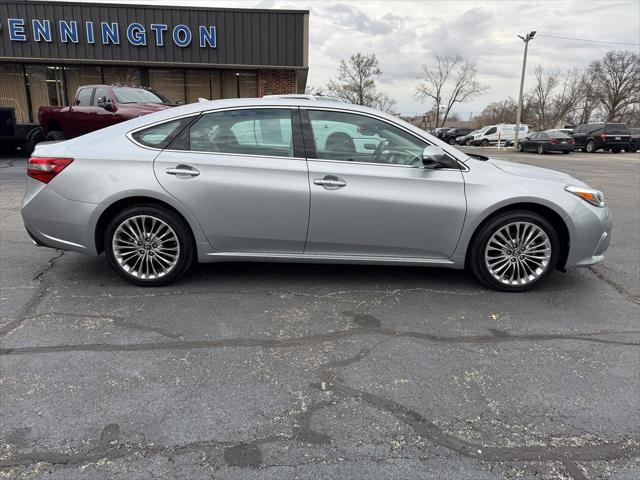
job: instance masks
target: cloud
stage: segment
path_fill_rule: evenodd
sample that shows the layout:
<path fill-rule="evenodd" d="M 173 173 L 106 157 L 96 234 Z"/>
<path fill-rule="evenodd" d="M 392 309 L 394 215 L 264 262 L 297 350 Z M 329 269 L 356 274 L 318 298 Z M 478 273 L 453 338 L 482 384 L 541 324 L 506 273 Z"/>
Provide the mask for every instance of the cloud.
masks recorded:
<path fill-rule="evenodd" d="M 335 75 L 340 61 L 357 52 L 376 53 L 383 73 L 379 80 L 379 88 L 396 99 L 399 111 L 417 113 L 429 108 L 416 101 L 413 95 L 422 64 L 432 63 L 436 54 L 447 55 L 459 54 L 477 62 L 479 81 L 492 87 L 486 94 L 456 108 L 465 117 L 471 113 L 478 113 L 490 102 L 517 95 L 522 64 L 523 42 L 515 36 L 535 30 L 539 33 L 529 46 L 525 89 L 532 84 L 535 67 L 568 69 L 574 67 L 586 68 L 591 61 L 604 55 L 608 50 L 634 47 L 572 41 L 542 36 L 546 34 L 589 39 L 638 43 L 640 28 L 640 2 L 636 0 L 608 0 L 603 8 L 603 2 L 588 4 L 582 0 L 547 1 L 543 2 L 487 0 L 481 2 L 470 0 L 447 1 L 429 0 L 344 1 L 338 0 L 236 0 L 232 6 L 248 8 L 305 9 L 310 10 L 309 85 L 323 86 Z M 229 7 L 229 0 L 136 0 L 143 3 L 213 7 Z M 128 0 L 111 0 L 115 3 L 126 3 Z"/>

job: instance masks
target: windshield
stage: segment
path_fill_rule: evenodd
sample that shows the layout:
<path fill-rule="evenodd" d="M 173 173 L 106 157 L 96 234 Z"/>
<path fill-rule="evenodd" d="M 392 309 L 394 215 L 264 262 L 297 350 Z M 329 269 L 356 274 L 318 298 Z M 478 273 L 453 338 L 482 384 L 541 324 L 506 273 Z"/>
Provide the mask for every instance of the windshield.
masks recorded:
<path fill-rule="evenodd" d="M 629 134 L 629 130 L 626 124 L 618 123 L 607 123 L 605 126 L 605 132 L 608 134 Z"/>
<path fill-rule="evenodd" d="M 157 92 L 141 88 L 123 87 L 111 87 L 118 103 L 124 104 L 143 103 L 169 103 L 167 99 Z"/>

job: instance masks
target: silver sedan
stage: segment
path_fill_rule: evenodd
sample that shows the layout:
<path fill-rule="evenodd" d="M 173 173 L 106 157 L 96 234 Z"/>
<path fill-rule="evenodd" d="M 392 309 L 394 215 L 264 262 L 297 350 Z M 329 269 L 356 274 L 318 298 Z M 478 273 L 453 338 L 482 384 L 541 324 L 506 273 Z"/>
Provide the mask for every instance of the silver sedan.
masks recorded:
<path fill-rule="evenodd" d="M 94 255 L 105 253 L 116 272 L 133 283 L 145 286 L 165 285 L 181 277 L 194 262 L 249 261 L 317 262 L 416 265 L 469 269 L 487 286 L 504 291 L 523 291 L 538 285 L 554 271 L 600 263 L 610 241 L 612 222 L 602 193 L 574 178 L 559 172 L 466 154 L 395 117 L 367 108 L 337 103 L 299 99 L 267 98 L 223 100 L 186 105 L 145 116 L 67 141 L 38 145 L 28 164 L 28 180 L 22 210 L 25 227 L 36 244 Z"/>

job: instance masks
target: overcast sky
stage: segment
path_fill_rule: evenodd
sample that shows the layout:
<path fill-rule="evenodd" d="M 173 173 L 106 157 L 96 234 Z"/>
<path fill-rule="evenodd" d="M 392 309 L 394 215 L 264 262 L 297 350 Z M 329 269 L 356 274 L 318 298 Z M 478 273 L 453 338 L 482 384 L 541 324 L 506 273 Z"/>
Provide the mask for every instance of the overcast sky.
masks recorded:
<path fill-rule="evenodd" d="M 531 85 L 534 69 L 538 64 L 550 68 L 586 67 L 590 61 L 605 54 L 610 49 L 626 49 L 639 51 L 640 47 L 568 40 L 544 37 L 544 34 L 592 40 L 640 44 L 640 0 L 531 0 L 527 1 L 407 0 L 340 1 L 324 0 L 243 0 L 229 1 L 207 0 L 113 0 L 108 3 L 137 3 L 217 7 L 310 9 L 309 86 L 324 86 L 335 73 L 340 60 L 358 51 L 377 54 L 383 74 L 378 87 L 397 101 L 396 110 L 404 114 L 424 112 L 430 105 L 419 103 L 413 96 L 421 66 L 432 62 L 435 54 L 458 54 L 477 61 L 480 82 L 490 86 L 488 93 L 456 108 L 463 118 L 477 114 L 491 101 L 517 96 L 524 43 L 515 36 L 535 29 L 539 34 L 530 44 L 525 85 Z"/>

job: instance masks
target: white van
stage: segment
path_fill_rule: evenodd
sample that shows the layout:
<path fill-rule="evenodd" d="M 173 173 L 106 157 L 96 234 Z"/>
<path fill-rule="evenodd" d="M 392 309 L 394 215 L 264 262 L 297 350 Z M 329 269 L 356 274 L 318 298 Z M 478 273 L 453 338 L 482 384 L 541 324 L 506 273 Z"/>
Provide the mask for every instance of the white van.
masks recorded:
<path fill-rule="evenodd" d="M 485 146 L 497 144 L 499 140 L 501 145 L 505 145 L 508 140 L 514 140 L 515 136 L 515 124 L 501 124 L 485 127 L 476 134 L 471 142 L 472 145 L 479 146 Z M 529 130 L 528 125 L 522 123 L 519 130 L 519 137 L 522 138 L 527 134 Z"/>

